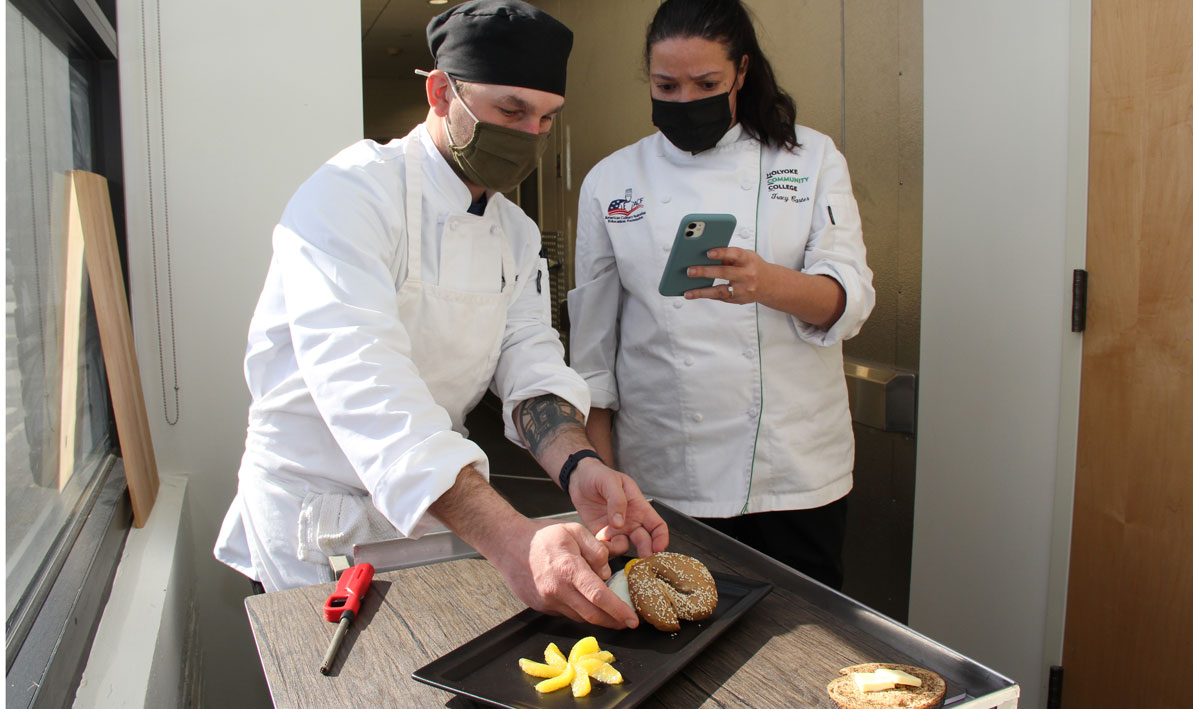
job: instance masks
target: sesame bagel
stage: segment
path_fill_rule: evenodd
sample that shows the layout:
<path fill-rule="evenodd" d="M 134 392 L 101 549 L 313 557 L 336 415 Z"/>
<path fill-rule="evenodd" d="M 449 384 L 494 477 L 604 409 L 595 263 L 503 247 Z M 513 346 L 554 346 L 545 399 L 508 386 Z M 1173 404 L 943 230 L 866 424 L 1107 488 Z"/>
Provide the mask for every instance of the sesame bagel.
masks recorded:
<path fill-rule="evenodd" d="M 691 557 L 676 553 L 660 552 L 648 558 L 638 560 L 627 566 L 626 575 L 633 606 L 641 618 L 659 630 L 673 632 L 680 629 L 679 620 L 701 620 L 710 616 L 716 608 L 718 597 L 714 579 L 703 563 Z"/>

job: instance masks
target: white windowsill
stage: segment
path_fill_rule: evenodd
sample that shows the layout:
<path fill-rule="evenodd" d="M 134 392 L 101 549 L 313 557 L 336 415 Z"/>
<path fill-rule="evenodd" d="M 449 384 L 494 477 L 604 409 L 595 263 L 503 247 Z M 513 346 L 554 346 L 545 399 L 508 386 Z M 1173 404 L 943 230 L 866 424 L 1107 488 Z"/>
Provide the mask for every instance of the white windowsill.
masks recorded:
<path fill-rule="evenodd" d="M 188 706 L 193 701 L 195 668 L 194 635 L 194 567 L 190 557 L 191 529 L 186 504 L 187 479 L 179 476 L 163 476 L 157 498 L 146 527 L 129 532 L 107 605 L 103 613 L 75 699 L 74 707 L 133 707 Z"/>

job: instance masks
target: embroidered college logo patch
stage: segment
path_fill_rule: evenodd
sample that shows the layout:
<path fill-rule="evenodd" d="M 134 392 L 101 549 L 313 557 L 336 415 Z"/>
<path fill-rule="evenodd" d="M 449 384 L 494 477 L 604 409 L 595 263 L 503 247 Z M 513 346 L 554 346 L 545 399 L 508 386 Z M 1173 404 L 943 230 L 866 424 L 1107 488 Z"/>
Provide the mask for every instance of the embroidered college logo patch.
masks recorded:
<path fill-rule="evenodd" d="M 771 199 L 792 203 L 801 203 L 810 201 L 810 196 L 800 194 L 801 185 L 806 188 L 809 180 L 808 176 L 800 176 L 797 168 L 771 170 L 766 176 L 767 188 Z"/>
<path fill-rule="evenodd" d="M 608 206 L 606 219 L 610 223 L 625 223 L 637 221 L 645 217 L 644 196 L 634 200 L 632 188 L 627 188 L 624 198 L 613 199 Z"/>

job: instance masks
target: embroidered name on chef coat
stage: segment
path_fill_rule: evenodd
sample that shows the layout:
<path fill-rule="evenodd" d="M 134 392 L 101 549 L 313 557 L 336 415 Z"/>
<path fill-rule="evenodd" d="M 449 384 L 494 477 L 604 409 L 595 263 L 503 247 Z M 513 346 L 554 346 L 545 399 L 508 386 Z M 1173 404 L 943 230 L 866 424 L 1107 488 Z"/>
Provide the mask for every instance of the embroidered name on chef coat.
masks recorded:
<path fill-rule="evenodd" d="M 810 196 L 800 194 L 800 187 L 806 187 L 810 178 L 806 176 L 800 176 L 798 167 L 772 170 L 766 174 L 766 188 L 772 200 L 796 204 L 810 201 Z"/>

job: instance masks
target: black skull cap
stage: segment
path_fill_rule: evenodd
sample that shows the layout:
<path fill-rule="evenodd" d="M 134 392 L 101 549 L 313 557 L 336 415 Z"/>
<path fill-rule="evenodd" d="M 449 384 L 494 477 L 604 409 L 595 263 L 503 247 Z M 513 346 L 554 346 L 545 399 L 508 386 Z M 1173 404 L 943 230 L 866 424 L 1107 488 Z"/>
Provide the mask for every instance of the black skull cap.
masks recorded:
<path fill-rule="evenodd" d="M 461 81 L 531 88 L 563 96 L 565 92 L 567 60 L 573 43 L 573 34 L 566 26 L 547 13 L 521 0 L 468 0 L 432 18 L 427 27 L 428 44 L 437 68 Z"/>

